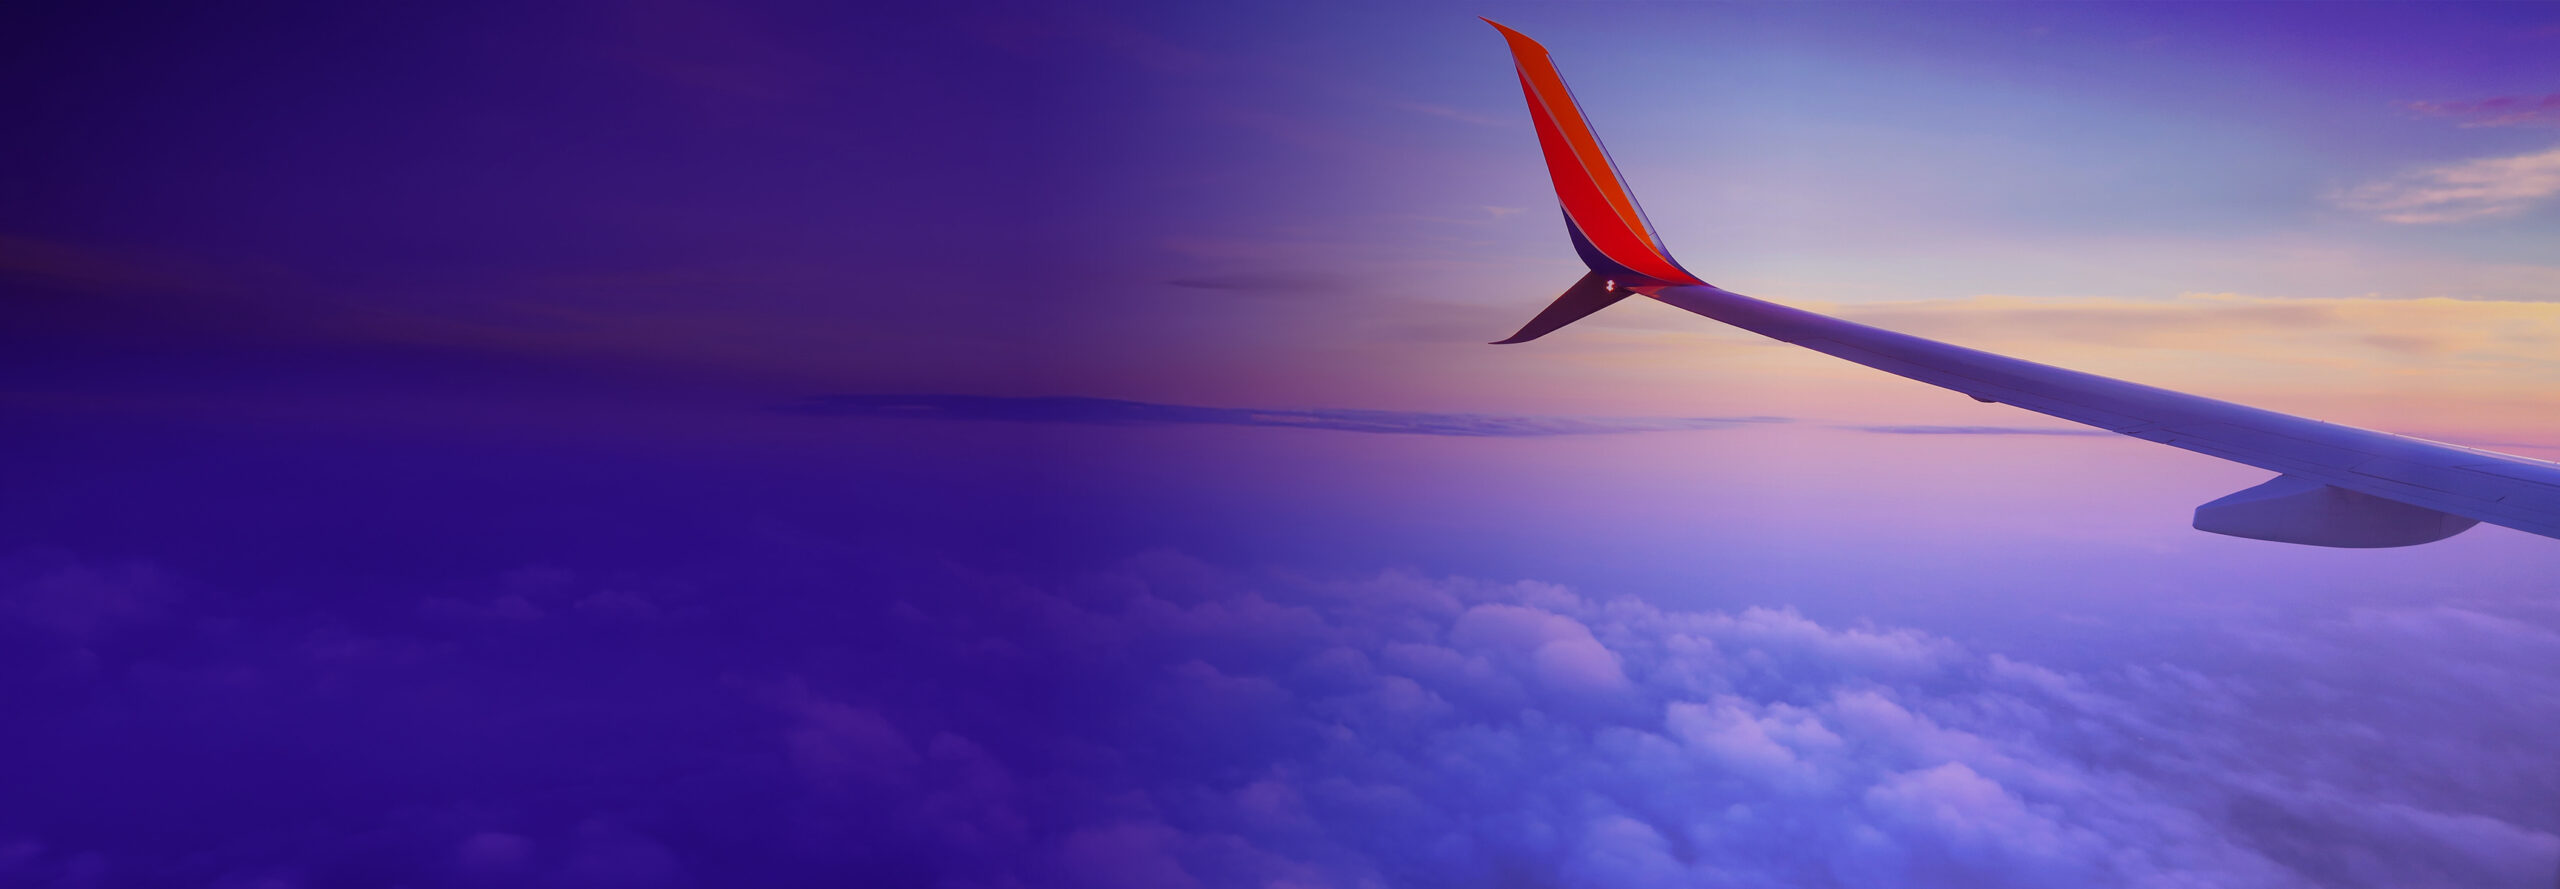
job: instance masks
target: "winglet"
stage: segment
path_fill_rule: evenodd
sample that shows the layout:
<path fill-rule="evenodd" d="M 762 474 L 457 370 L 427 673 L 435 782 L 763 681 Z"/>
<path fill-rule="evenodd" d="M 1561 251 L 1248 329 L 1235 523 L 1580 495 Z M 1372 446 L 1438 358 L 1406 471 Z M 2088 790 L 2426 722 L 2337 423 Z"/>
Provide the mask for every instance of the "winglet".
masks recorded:
<path fill-rule="evenodd" d="M 1510 338 L 1498 341 L 1492 344 L 1512 344 L 1528 342 L 1552 332 L 1625 298 L 1631 291 L 1597 271 L 1588 273 Z"/>
<path fill-rule="evenodd" d="M 1489 19 L 1483 19 L 1502 33 L 1510 48 L 1545 159 L 1577 251 L 1592 271 L 1625 287 L 1652 284 L 1704 284 L 1671 258 L 1593 131 L 1543 46 L 1529 37 Z"/>

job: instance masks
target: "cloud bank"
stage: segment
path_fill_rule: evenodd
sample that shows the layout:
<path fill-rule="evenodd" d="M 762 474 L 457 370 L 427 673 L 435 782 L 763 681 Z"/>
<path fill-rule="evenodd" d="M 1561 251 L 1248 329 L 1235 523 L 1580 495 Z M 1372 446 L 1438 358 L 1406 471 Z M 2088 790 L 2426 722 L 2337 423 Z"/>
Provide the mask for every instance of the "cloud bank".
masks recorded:
<path fill-rule="evenodd" d="M 2081 428 L 2034 427 L 1916 425 L 1878 425 L 1846 427 L 1854 430 L 1883 434 L 1916 435 L 1994 435 L 2089 436 L 2110 436 L 2116 434 L 2102 430 Z"/>
<path fill-rule="evenodd" d="M 833 416 L 900 419 L 969 420 L 1123 426 L 1138 425 L 1214 425 L 1289 428 L 1371 433 L 1475 437 L 1521 437 L 1715 429 L 1747 424 L 1788 422 L 1781 417 L 1596 418 L 1338 409 L 1280 410 L 1187 406 L 1101 398 L 883 394 L 817 396 L 784 409 L 791 412 Z"/>
<path fill-rule="evenodd" d="M 1386 575 L 1330 580 L 1228 571 L 1159 553 L 1101 573 L 1044 583 L 958 570 L 873 570 L 864 595 L 780 594 L 829 573 L 758 570 L 651 585 L 534 568 L 419 603 L 409 619 L 241 622 L 243 604 L 134 566 L 20 559 L 0 586 L 18 728 L 0 735 L 20 762 L 52 757 L 0 806 L 0 880 L 15 885 L 834 885 L 846 880 L 939 886 L 2547 886 L 2560 859 L 2545 731 L 2560 712 L 2560 640 L 2547 619 L 2446 607 L 2367 610 L 2231 629 L 2221 665 L 2145 661 L 2088 673 L 2053 669 L 1904 628 L 1818 623 L 1783 607 L 1688 611 L 1543 585 Z M 124 779 L 154 785 L 150 811 L 120 812 L 125 830 L 84 829 L 102 754 Z M 687 640 L 752 636 L 755 648 Z"/>

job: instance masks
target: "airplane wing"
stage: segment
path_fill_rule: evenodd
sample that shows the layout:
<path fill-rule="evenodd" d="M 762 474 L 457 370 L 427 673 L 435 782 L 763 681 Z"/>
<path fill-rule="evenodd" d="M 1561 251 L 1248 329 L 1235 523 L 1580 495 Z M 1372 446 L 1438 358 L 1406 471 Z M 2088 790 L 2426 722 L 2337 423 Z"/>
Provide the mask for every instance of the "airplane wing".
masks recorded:
<path fill-rule="evenodd" d="M 1542 45 L 1489 19 L 1508 41 L 1573 245 L 1592 271 L 1504 344 L 1531 341 L 1636 293 L 1765 336 L 1955 392 L 2279 473 L 2273 480 L 2198 506 L 2193 523 L 2200 530 L 2248 538 L 2333 547 L 2401 547 L 2440 540 L 2484 522 L 2560 539 L 2560 464 L 2314 420 L 2012 358 L 1825 316 L 1733 293 L 1708 284 L 1672 260 L 1575 102 Z"/>

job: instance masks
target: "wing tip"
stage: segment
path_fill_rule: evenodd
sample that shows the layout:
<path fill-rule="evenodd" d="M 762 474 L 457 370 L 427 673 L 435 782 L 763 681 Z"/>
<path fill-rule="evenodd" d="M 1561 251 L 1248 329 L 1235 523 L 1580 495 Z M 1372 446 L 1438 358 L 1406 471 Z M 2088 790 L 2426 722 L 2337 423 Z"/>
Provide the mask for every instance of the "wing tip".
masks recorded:
<path fill-rule="evenodd" d="M 1532 51 L 1543 56 L 1547 52 L 1546 47 L 1519 31 L 1483 16 L 1479 16 L 1480 20 L 1498 30 L 1504 37 L 1516 55 L 1525 55 Z"/>

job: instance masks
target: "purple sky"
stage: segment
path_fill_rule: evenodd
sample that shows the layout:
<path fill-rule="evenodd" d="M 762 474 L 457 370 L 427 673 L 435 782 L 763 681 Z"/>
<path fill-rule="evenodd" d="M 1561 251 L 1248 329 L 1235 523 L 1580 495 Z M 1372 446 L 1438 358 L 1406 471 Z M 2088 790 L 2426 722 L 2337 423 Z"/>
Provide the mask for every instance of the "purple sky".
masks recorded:
<path fill-rule="evenodd" d="M 919 9 L 668 3 L 167 10 L 91 5 L 0 12 L 0 429 L 0 886 L 2549 886 L 2559 873 L 2560 543 L 2491 526 L 2412 550 L 2337 551 L 2214 537 L 2186 527 L 2193 506 L 2263 480 L 2260 472 L 1971 401 L 1634 302 L 1529 346 L 1490 348 L 1577 276 L 1493 17 L 1545 41 L 1676 254 L 1717 285 L 1957 342 L 2343 422 L 2551 457 L 2560 431 L 2560 8 L 2534 5 L 1187 4 Z"/>

